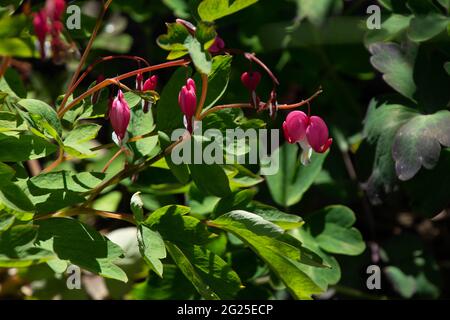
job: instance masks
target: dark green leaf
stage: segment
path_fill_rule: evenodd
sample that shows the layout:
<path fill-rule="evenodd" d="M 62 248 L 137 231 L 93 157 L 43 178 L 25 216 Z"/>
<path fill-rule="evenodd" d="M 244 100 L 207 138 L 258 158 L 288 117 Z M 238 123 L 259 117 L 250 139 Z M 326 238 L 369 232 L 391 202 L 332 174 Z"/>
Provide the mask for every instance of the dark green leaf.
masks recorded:
<path fill-rule="evenodd" d="M 53 218 L 35 222 L 39 227 L 37 239 L 37 244 L 44 249 L 55 252 L 59 259 L 63 260 L 67 260 L 74 264 L 105 277 L 122 281 L 127 283 L 127 277 L 123 270 L 113 263 L 114 261 L 123 256 L 123 252 L 121 248 L 99 233 L 90 227 L 76 220 L 68 218 Z"/>
<path fill-rule="evenodd" d="M 220 197 L 224 197 L 230 194 L 231 190 L 230 190 L 228 178 L 221 166 L 217 164 L 190 164 L 189 167 L 192 177 L 195 183 L 199 190 L 207 194 L 211 194 Z"/>
<path fill-rule="evenodd" d="M 47 156 L 53 153 L 57 150 L 56 146 L 48 142 L 44 139 L 36 136 L 28 135 L 21 135 L 17 137 L 0 134 L 0 150 L 8 150 L 8 152 L 0 152 L 0 161 L 9 162 L 16 162 L 42 158 Z"/>
<path fill-rule="evenodd" d="M 169 242 L 167 242 L 167 249 L 177 265 L 187 278 L 194 286 L 204 299 L 210 300 L 225 299 L 232 299 L 240 288 L 241 284 L 239 277 L 223 259 L 206 249 L 198 246 L 186 245 L 175 245 Z"/>
<path fill-rule="evenodd" d="M 409 180 L 419 171 L 422 166 L 428 169 L 434 168 L 439 159 L 442 144 L 442 146 L 450 147 L 450 111 L 443 110 L 431 115 L 417 115 L 401 127 L 396 134 L 394 139 L 392 152 L 395 163 L 397 175 L 401 180 Z"/>
<path fill-rule="evenodd" d="M 166 258 L 166 250 L 165 246 L 164 241 L 161 236 L 157 231 L 154 231 L 144 225 L 140 225 L 138 233 L 139 248 L 142 255 L 144 259 L 149 266 L 158 276 L 163 277 L 163 265 L 161 259 Z"/>
<path fill-rule="evenodd" d="M 232 233 L 245 243 L 261 258 L 265 261 L 276 275 L 281 279 L 292 294 L 298 299 L 311 299 L 311 295 L 319 293 L 322 291 L 304 272 L 299 269 L 298 265 L 304 263 L 309 264 L 313 261 L 316 261 L 316 266 L 321 264 L 321 260 L 316 256 L 310 256 L 310 252 L 301 247 L 301 243 L 285 233 L 283 229 L 257 215 L 244 211 L 234 211 L 223 215 L 211 222 L 211 225 Z"/>
<path fill-rule="evenodd" d="M 273 199 L 278 204 L 285 207 L 291 206 L 299 202 L 302 198 L 304 194 L 311 186 L 321 170 L 324 161 L 328 153 L 322 154 L 315 154 L 312 156 L 311 163 L 307 166 L 302 165 L 298 157 L 299 147 L 296 145 L 286 143 L 275 151 L 272 156 L 272 161 L 279 161 L 279 169 L 276 174 L 266 176 L 266 180 Z"/>
<path fill-rule="evenodd" d="M 395 43 L 375 43 L 369 46 L 369 49 L 372 55 L 370 61 L 375 68 L 383 74 L 383 78 L 389 85 L 400 93 L 414 101 L 414 94 L 416 91 L 416 85 L 413 78 L 413 70 L 417 51 L 417 47 L 413 44 L 409 44 L 405 47 L 402 47 Z"/>
<path fill-rule="evenodd" d="M 151 229 L 160 233 L 163 239 L 169 241 L 177 243 L 182 243 L 201 244 L 206 242 L 210 235 L 205 226 L 201 221 L 193 217 L 185 215 L 191 210 L 187 207 L 176 205 L 169 205 L 155 211 L 147 217 L 143 224 Z"/>

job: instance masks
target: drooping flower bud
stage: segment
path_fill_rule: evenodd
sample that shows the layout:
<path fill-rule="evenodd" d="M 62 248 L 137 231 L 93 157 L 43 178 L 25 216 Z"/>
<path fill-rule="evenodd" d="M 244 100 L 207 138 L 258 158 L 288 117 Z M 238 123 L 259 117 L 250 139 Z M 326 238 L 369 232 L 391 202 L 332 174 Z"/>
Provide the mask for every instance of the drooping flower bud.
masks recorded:
<path fill-rule="evenodd" d="M 158 80 L 158 78 L 155 74 L 145 81 L 145 82 L 143 86 L 143 91 L 155 90 L 157 86 Z"/>
<path fill-rule="evenodd" d="M 259 72 L 255 71 L 250 71 L 248 72 L 244 72 L 241 76 L 241 80 L 245 87 L 250 91 L 255 91 L 260 82 L 261 78 L 261 74 Z"/>
<path fill-rule="evenodd" d="M 156 89 L 158 81 L 158 77 L 155 75 L 154 75 L 147 79 L 143 85 L 143 90 L 141 91 L 148 91 L 152 90 L 153 91 Z M 146 113 L 148 112 L 152 105 L 153 104 L 149 101 L 144 101 L 143 99 L 142 104 L 143 112 Z"/>
<path fill-rule="evenodd" d="M 257 94 L 256 93 L 256 89 L 259 84 L 261 79 L 261 75 L 259 72 L 255 71 L 251 71 L 247 72 L 244 72 L 241 76 L 241 80 L 244 86 L 250 91 L 251 97 L 251 102 L 254 107 L 257 108 L 259 107 L 260 100 Z"/>
<path fill-rule="evenodd" d="M 129 106 L 121 90 L 119 90 L 117 96 L 114 100 L 111 107 L 110 114 L 110 118 L 111 124 L 116 135 L 119 141 L 122 142 L 126 135 L 128 126 L 130 121 L 130 111 Z"/>
<path fill-rule="evenodd" d="M 45 57 L 45 43 L 46 37 L 49 32 L 49 29 L 47 21 L 47 15 L 45 10 L 42 10 L 37 13 L 34 14 L 33 22 L 34 30 L 39 42 L 41 57 L 43 60 Z"/>
<path fill-rule="evenodd" d="M 51 20 L 60 21 L 65 10 L 66 5 L 65 0 L 47 0 L 46 2 L 45 9 L 47 13 Z"/>
<path fill-rule="evenodd" d="M 138 75 L 137 73 L 136 80 L 136 90 L 141 91 L 143 91 L 144 79 L 143 75 L 144 74 L 140 73 Z"/>
<path fill-rule="evenodd" d="M 186 127 L 190 133 L 192 130 L 192 119 L 195 114 L 197 105 L 196 88 L 195 83 L 193 79 L 189 78 L 186 83 L 186 85 L 182 87 L 179 94 L 178 101 L 182 112 L 185 116 Z"/>
<path fill-rule="evenodd" d="M 221 38 L 218 36 L 216 36 L 213 43 L 209 48 L 208 51 L 211 53 L 215 54 L 221 52 L 225 47 L 225 43 L 222 38 Z"/>
<path fill-rule="evenodd" d="M 176 19 L 176 23 L 177 23 L 185 27 L 191 35 L 194 35 L 196 31 L 196 27 L 190 22 L 183 19 L 178 19 L 180 18 Z"/>
<path fill-rule="evenodd" d="M 301 156 L 301 160 L 304 165 L 309 164 L 313 149 L 317 153 L 323 153 L 327 151 L 332 144 L 332 140 L 329 136 L 328 128 L 325 123 L 320 117 L 314 116 L 308 117 L 304 112 L 298 111 L 292 111 L 287 117 L 283 124 L 284 133 L 286 140 L 290 143 L 298 143 L 303 151 Z"/>
<path fill-rule="evenodd" d="M 308 141 L 310 145 L 315 151 L 319 153 L 323 153 L 327 151 L 332 143 L 332 139 L 329 136 L 329 132 L 324 120 L 317 116 L 311 116 L 310 118 L 309 125 L 306 131 L 306 136 Z"/>

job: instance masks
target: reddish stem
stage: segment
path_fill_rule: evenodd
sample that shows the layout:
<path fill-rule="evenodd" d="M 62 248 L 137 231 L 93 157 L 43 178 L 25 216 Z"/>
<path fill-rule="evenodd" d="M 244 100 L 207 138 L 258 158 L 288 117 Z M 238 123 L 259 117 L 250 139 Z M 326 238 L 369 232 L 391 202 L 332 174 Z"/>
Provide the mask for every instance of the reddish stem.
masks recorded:
<path fill-rule="evenodd" d="M 86 77 L 98 64 L 116 59 L 126 59 L 145 62 L 144 63 L 148 66 L 150 66 L 149 62 L 143 58 L 136 56 L 120 55 L 116 55 L 118 56 L 111 56 L 103 57 L 97 60 L 88 67 L 85 71 L 78 79 L 69 89 L 67 93 L 66 93 L 62 102 L 60 106 L 60 109 L 64 108 L 68 100 L 73 93 L 79 85 Z"/>
<path fill-rule="evenodd" d="M 117 84 L 119 81 L 135 76 L 140 73 L 144 73 L 166 68 L 186 65 L 190 63 L 190 60 L 186 59 L 177 60 L 164 63 L 135 70 L 121 75 L 114 78 L 107 79 L 100 83 L 96 85 L 84 93 L 79 96 L 66 106 L 58 111 L 59 118 L 63 117 L 65 113 L 80 102 L 87 97 L 104 88 L 112 84 Z"/>

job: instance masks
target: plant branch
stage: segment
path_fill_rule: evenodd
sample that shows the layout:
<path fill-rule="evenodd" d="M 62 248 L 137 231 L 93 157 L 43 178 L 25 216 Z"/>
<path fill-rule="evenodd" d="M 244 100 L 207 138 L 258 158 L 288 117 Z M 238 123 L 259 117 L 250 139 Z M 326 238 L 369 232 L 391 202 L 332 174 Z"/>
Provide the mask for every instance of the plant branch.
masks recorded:
<path fill-rule="evenodd" d="M 179 144 L 184 141 L 191 135 L 186 131 L 184 135 L 177 141 L 176 141 L 169 146 L 162 152 L 156 156 L 141 163 L 136 165 L 130 166 L 126 168 L 109 179 L 105 181 L 91 191 L 84 194 L 89 197 L 84 206 L 88 206 L 103 190 L 109 186 L 119 183 L 121 180 L 134 174 L 140 172 L 149 166 L 163 158 L 165 156 L 171 153 L 174 148 Z"/>
<path fill-rule="evenodd" d="M 116 55 L 118 56 L 111 56 L 103 57 L 99 59 L 90 65 L 86 70 L 78 79 L 75 83 L 75 84 L 70 87 L 68 91 L 65 95 L 63 100 L 60 105 L 60 109 L 64 108 L 68 100 L 73 93 L 79 85 L 86 77 L 98 64 L 116 59 L 127 59 L 131 60 L 144 62 L 147 66 L 151 66 L 150 65 L 146 59 L 136 56 L 120 55 Z"/>
<path fill-rule="evenodd" d="M 246 108 L 250 109 L 254 109 L 254 105 L 247 103 L 235 103 L 237 104 L 233 104 L 221 105 L 215 106 L 207 110 L 200 116 L 200 120 L 204 119 L 207 116 L 212 113 L 216 112 L 220 110 L 232 108 L 239 108 L 243 109 Z M 286 104 L 278 105 L 278 109 L 283 110 L 295 109 L 308 104 L 323 92 L 323 91 L 324 90 L 320 89 L 310 97 L 307 99 L 294 104 Z M 260 102 L 260 108 L 264 108 L 267 104 L 263 102 Z M 258 109 L 261 110 L 263 109 Z"/>
<path fill-rule="evenodd" d="M 51 218 L 64 217 L 69 217 L 76 216 L 82 214 L 90 214 L 117 220 L 126 221 L 132 224 L 136 224 L 134 218 L 131 214 L 119 213 L 115 213 L 107 211 L 97 210 L 89 208 L 83 207 L 78 207 L 72 208 L 66 210 L 62 210 L 58 212 L 51 214 L 37 217 L 33 220 L 43 220 Z"/>
<path fill-rule="evenodd" d="M 104 88 L 112 84 L 116 84 L 120 81 L 137 75 L 138 74 L 166 68 L 178 66 L 183 66 L 189 64 L 191 60 L 185 59 L 181 59 L 179 60 L 171 61 L 152 66 L 147 67 L 139 69 L 123 74 L 114 78 L 107 79 L 96 85 L 79 96 L 66 106 L 58 111 L 59 118 L 63 117 L 65 113 L 80 102 L 87 97 Z"/>
<path fill-rule="evenodd" d="M 98 18 L 97 19 L 96 24 L 93 31 L 86 48 L 84 51 L 77 68 L 73 76 L 72 77 L 68 90 L 64 98 L 65 101 L 67 101 L 69 94 L 77 80 L 85 63 L 87 59 L 87 57 L 92 47 L 94 41 L 100 29 L 101 24 L 108 8 L 112 2 L 112 0 L 107 0 L 104 4 L 101 12 Z"/>
<path fill-rule="evenodd" d="M 12 58 L 9 56 L 5 56 L 2 61 L 1 65 L 0 66 L 0 79 L 2 78 L 9 66 L 11 62 Z"/>

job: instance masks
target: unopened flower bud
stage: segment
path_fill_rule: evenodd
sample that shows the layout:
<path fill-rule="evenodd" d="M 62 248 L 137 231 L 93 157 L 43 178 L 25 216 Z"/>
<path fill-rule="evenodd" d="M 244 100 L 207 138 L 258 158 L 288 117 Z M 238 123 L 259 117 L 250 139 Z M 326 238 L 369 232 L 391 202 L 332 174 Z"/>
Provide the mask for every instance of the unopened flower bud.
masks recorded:
<path fill-rule="evenodd" d="M 113 101 L 110 112 L 110 118 L 111 124 L 116 135 L 120 142 L 125 137 L 130 120 L 130 111 L 129 106 L 121 90 L 120 89 L 117 96 Z"/>

